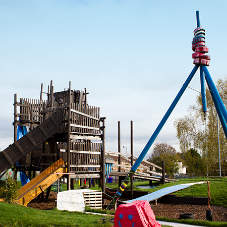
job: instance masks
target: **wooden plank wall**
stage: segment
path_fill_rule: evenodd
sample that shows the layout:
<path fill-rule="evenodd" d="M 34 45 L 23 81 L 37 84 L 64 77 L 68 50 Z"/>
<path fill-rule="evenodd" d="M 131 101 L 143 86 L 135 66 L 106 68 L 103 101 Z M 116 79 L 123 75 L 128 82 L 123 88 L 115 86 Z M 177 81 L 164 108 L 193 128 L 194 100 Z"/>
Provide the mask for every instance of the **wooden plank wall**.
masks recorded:
<path fill-rule="evenodd" d="M 86 106 L 84 105 L 74 103 L 72 103 L 71 108 L 71 133 L 76 134 L 91 135 L 95 136 L 94 135 L 100 134 L 100 109 L 101 108 L 87 105 Z"/>
<path fill-rule="evenodd" d="M 16 105 L 20 107 L 20 113 L 17 113 L 16 116 L 19 117 L 21 122 L 26 122 L 39 123 L 43 122 L 43 115 L 40 113 L 42 112 L 45 105 L 46 105 L 46 101 L 41 101 L 37 99 L 20 98 L 20 102 Z"/>

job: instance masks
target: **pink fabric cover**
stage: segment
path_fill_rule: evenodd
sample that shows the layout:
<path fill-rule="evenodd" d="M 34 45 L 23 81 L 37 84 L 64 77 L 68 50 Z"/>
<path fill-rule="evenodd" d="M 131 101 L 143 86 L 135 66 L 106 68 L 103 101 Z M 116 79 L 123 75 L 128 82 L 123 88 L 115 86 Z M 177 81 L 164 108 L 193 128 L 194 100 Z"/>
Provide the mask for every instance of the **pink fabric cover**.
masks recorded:
<path fill-rule="evenodd" d="M 148 201 L 144 200 L 145 201 L 137 201 L 131 202 L 133 203 L 119 205 L 116 211 L 114 221 L 114 227 L 161 227 L 161 225 L 157 222 L 154 214 Z"/>

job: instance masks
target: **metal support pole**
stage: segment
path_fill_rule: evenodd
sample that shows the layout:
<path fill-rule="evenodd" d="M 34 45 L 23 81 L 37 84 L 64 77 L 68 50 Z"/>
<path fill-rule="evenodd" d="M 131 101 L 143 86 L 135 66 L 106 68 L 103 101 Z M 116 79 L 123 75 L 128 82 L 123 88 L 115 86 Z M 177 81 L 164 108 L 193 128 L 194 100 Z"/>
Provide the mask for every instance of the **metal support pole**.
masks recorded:
<path fill-rule="evenodd" d="M 131 168 L 133 165 L 133 121 L 131 121 Z M 131 179 L 131 199 L 133 199 L 133 176 Z"/>
<path fill-rule="evenodd" d="M 121 166 L 120 168 L 121 162 L 121 154 L 120 156 L 121 150 L 121 144 L 120 129 L 120 121 L 118 121 L 118 154 L 119 152 L 118 159 L 118 166 L 119 164 L 118 171 L 120 174 L 121 170 Z M 121 183 L 120 180 L 120 175 L 119 177 L 119 187 Z"/>
<path fill-rule="evenodd" d="M 200 20 L 199 15 L 199 11 L 196 11 L 196 18 L 197 24 L 197 28 L 200 27 Z"/>
<path fill-rule="evenodd" d="M 141 153 L 133 166 L 122 184 L 121 185 L 115 195 L 113 199 L 108 206 L 107 209 L 112 209 L 117 200 L 118 200 L 125 189 L 134 173 L 137 169 L 141 163 L 151 146 L 169 117 L 175 107 L 180 99 L 191 80 L 196 72 L 199 66 L 197 65 L 196 64 L 188 77 L 180 90 L 172 103 L 161 121 L 159 124 L 151 137 Z"/>

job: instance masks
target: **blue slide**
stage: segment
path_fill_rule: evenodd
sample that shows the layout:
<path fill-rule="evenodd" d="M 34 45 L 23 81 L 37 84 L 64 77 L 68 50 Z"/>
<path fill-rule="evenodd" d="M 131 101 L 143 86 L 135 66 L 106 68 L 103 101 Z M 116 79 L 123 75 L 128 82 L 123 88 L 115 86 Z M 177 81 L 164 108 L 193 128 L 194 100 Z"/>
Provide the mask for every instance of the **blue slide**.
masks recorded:
<path fill-rule="evenodd" d="M 17 129 L 17 140 L 18 140 L 23 137 L 23 136 L 27 134 L 27 127 L 25 126 L 18 126 Z M 20 171 L 20 177 L 22 186 L 23 186 L 29 182 L 30 180 L 26 174 L 25 171 Z"/>

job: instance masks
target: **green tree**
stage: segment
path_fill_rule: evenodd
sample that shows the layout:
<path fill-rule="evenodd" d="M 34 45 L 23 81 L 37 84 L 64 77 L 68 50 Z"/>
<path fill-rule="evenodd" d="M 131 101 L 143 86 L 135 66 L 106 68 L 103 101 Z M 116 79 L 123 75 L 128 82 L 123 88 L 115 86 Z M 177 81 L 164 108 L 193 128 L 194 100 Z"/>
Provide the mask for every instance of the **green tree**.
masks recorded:
<path fill-rule="evenodd" d="M 175 148 L 170 145 L 169 145 L 166 143 L 158 143 L 154 145 L 154 146 L 152 154 L 149 156 L 148 161 L 149 161 L 157 165 L 161 166 L 163 160 L 165 163 L 165 169 L 167 174 L 172 175 L 178 171 L 178 166 L 177 161 L 179 160 L 179 156 L 178 156 Z"/>
<path fill-rule="evenodd" d="M 219 167 L 218 150 L 217 120 L 217 113 L 210 93 L 208 89 L 206 89 L 207 106 L 206 121 L 204 119 L 203 107 L 202 104 L 201 95 L 197 95 L 196 104 L 189 107 L 189 115 L 182 118 L 178 119 L 173 123 L 177 131 L 177 136 L 179 140 L 182 153 L 184 153 L 191 148 L 198 150 L 204 163 L 206 163 L 208 167 L 208 175 L 217 175 Z M 221 161 L 221 165 L 222 171 L 227 171 L 227 144 L 225 135 L 219 120 L 219 131 L 220 145 Z M 227 79 L 218 79 L 216 86 L 218 91 L 225 105 L 227 104 Z"/>
<path fill-rule="evenodd" d="M 187 167 L 187 173 L 192 174 L 190 175 L 195 174 L 196 176 L 200 175 L 204 175 L 206 170 L 204 161 L 201 156 L 198 152 L 198 151 L 192 148 L 191 149 L 184 153 L 183 158 L 185 160 L 185 164 Z"/>

